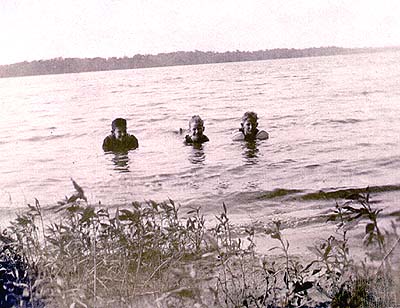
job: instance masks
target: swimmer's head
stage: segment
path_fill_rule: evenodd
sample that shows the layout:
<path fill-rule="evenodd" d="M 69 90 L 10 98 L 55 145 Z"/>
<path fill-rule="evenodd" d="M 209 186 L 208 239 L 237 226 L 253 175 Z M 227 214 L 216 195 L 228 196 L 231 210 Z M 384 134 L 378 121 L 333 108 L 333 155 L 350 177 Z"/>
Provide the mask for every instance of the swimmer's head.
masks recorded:
<path fill-rule="evenodd" d="M 122 140 L 125 135 L 126 137 L 127 131 L 127 122 L 125 119 L 121 118 L 116 118 L 112 123 L 112 133 L 115 137 L 116 139 L 121 140 Z"/>
<path fill-rule="evenodd" d="M 195 142 L 200 141 L 202 136 L 205 129 L 203 120 L 197 115 L 196 115 L 192 117 L 189 122 L 189 134 L 193 142 Z"/>
<path fill-rule="evenodd" d="M 247 112 L 242 116 L 241 129 L 242 131 L 245 136 L 250 136 L 256 134 L 258 123 L 258 117 L 256 113 L 254 112 Z"/>

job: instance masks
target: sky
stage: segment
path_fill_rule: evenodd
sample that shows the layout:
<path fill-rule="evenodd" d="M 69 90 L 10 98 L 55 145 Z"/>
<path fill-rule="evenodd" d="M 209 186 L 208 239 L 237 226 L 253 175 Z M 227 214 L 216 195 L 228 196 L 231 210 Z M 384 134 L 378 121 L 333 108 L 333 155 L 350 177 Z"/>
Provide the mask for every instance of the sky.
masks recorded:
<path fill-rule="evenodd" d="M 154 54 L 165 52 L 202 50 L 219 52 L 240 50 L 251 51 L 278 48 L 302 48 L 328 46 L 349 47 L 371 47 L 400 46 L 400 1 L 395 0 L 200 0 L 0 0 L 0 64 L 9 64 L 23 61 L 42 60 L 60 57 L 131 57 L 137 54 Z"/>

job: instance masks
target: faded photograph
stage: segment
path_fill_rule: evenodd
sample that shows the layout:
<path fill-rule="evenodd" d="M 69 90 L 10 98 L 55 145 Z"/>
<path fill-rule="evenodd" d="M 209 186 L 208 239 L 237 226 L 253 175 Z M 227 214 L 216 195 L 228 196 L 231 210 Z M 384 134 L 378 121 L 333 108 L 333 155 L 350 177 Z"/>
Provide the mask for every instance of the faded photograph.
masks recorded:
<path fill-rule="evenodd" d="M 0 3 L 0 186 L 0 307 L 250 307 L 287 308 L 400 307 L 400 45 L 400 1 L 299 1 L 255 0 L 189 1 L 119 0 L 60 1 L 7 0 Z"/>

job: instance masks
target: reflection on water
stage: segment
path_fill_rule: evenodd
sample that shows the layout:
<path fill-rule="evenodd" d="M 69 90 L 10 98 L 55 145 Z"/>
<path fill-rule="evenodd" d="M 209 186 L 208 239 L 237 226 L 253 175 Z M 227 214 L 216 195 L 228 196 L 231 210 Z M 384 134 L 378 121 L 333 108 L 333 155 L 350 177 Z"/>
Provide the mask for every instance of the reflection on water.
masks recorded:
<path fill-rule="evenodd" d="M 112 153 L 112 161 L 114 164 L 114 170 L 118 171 L 119 172 L 130 172 L 129 169 L 129 159 L 127 151 L 126 153 Z"/>
<path fill-rule="evenodd" d="M 258 149 L 257 145 L 257 141 L 247 141 L 243 143 L 242 147 L 243 151 L 242 155 L 244 159 L 247 164 L 257 164 L 259 160 L 258 157 L 259 150 Z"/>
<path fill-rule="evenodd" d="M 196 164 L 200 164 L 204 162 L 205 158 L 206 157 L 201 144 L 193 144 L 192 146 L 192 150 L 190 153 L 188 158 L 191 163 Z"/>

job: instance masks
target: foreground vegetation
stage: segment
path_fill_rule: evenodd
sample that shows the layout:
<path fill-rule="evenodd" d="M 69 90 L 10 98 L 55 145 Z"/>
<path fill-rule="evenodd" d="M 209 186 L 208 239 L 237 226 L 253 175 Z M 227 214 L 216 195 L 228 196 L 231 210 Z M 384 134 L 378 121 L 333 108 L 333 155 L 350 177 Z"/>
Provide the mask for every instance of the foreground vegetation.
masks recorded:
<path fill-rule="evenodd" d="M 338 204 L 326 220 L 337 226 L 337 231 L 324 241 L 313 248 L 314 260 L 305 260 L 290 254 L 290 244 L 282 235 L 282 225 L 278 220 L 263 229 L 263 233 L 277 244 L 272 255 L 259 255 L 256 250 L 254 229 L 250 226 L 241 233 L 229 220 L 225 204 L 216 219 L 214 227 L 206 227 L 206 221 L 198 208 L 181 215 L 179 208 L 172 200 L 160 203 L 148 202 L 143 204 L 134 202 L 127 208 L 112 210 L 88 205 L 82 189 L 74 182 L 77 193 L 57 206 L 57 215 L 47 224 L 39 200 L 0 233 L 0 307 L 283 307 L 392 307 L 399 303 L 400 288 L 398 263 L 393 262 L 399 239 L 394 222 L 390 232 L 382 230 L 378 223 L 381 215 L 381 210 L 372 208 L 368 192 L 358 195 L 352 200 Z M 365 227 L 364 246 L 369 255 L 368 260 L 360 261 L 353 259 L 349 242 L 351 230 L 357 225 Z"/>

